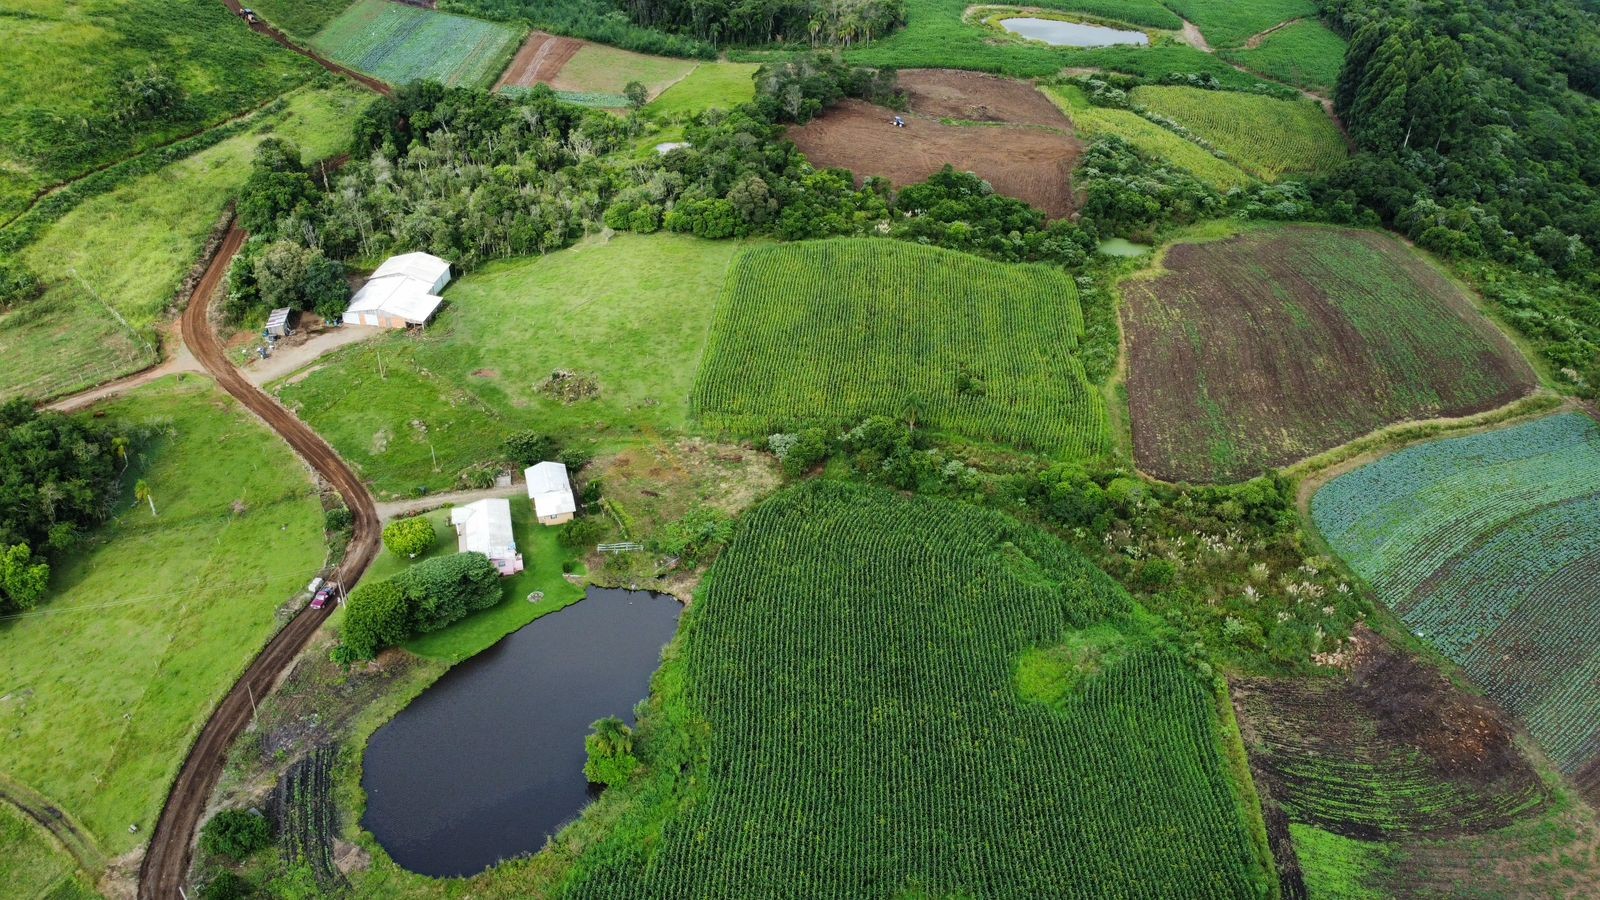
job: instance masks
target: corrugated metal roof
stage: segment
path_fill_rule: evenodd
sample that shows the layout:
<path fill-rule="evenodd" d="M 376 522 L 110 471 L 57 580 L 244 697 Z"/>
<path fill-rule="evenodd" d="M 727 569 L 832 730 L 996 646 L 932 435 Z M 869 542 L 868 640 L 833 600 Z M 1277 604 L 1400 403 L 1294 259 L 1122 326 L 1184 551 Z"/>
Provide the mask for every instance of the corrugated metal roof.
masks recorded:
<path fill-rule="evenodd" d="M 492 559 L 504 559 L 517 553 L 512 523 L 510 501 L 503 498 L 489 498 L 455 508 L 451 512 L 451 524 L 457 529 L 459 537 L 458 548 L 461 552 L 479 552 Z"/>
<path fill-rule="evenodd" d="M 525 469 L 528 494 L 534 505 L 536 513 L 539 518 L 576 512 L 576 503 L 571 488 L 566 466 L 558 462 L 545 461 Z"/>
<path fill-rule="evenodd" d="M 346 312 L 375 312 L 399 317 L 415 324 L 423 324 L 432 316 L 442 302 L 442 298 L 428 292 L 429 285 L 408 276 L 393 274 L 370 279 L 354 296 Z"/>
<path fill-rule="evenodd" d="M 374 278 L 396 275 L 402 275 L 423 281 L 430 288 L 445 274 L 449 271 L 450 264 L 445 260 L 424 252 L 412 252 L 389 257 L 374 273 Z"/>

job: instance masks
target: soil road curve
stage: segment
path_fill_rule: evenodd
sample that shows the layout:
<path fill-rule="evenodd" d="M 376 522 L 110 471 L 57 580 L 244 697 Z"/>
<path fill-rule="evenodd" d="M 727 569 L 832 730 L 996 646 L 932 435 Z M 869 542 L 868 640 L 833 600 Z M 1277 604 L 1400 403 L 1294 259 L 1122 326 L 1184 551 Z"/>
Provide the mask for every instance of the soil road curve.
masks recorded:
<path fill-rule="evenodd" d="M 252 719 L 254 699 L 265 696 L 335 608 L 331 605 L 321 610 L 304 609 L 265 646 L 213 713 L 190 750 L 161 813 L 140 871 L 138 897 L 159 900 L 178 899 L 191 858 L 194 838 L 209 799 L 222 773 L 227 750 Z M 374 499 L 359 478 L 318 435 L 281 405 L 253 385 L 227 361 L 223 346 L 208 322 L 209 302 L 246 235 L 234 224 L 228 232 L 197 287 L 180 323 L 184 343 L 220 386 L 278 433 L 306 463 L 337 490 L 354 516 L 353 537 L 344 561 L 331 578 L 347 585 L 354 585 L 376 554 L 380 540 L 380 525 Z"/>

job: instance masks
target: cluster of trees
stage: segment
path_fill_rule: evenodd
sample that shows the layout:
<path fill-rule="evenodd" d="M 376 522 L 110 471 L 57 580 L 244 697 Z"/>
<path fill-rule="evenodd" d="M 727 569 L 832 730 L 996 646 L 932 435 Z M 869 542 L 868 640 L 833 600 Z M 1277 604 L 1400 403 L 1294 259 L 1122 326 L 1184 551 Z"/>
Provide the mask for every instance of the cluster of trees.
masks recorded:
<path fill-rule="evenodd" d="M 440 0 L 438 8 L 490 19 L 525 22 L 535 28 L 552 33 L 588 39 L 643 53 L 699 59 L 714 59 L 717 54 L 715 43 L 686 34 L 675 34 L 637 24 L 616 0 Z"/>
<path fill-rule="evenodd" d="M 382 649 L 399 643 L 416 634 L 435 631 L 476 611 L 493 606 L 501 600 L 500 577 L 493 564 L 483 554 L 470 552 L 423 560 L 388 580 L 362 582 L 348 597 L 340 646 L 334 650 L 336 660 L 346 663 L 373 657 Z"/>
<path fill-rule="evenodd" d="M 234 258 L 229 271 L 229 292 L 222 309 L 227 320 L 237 323 L 262 310 L 286 306 L 316 313 L 327 321 L 337 319 L 349 304 L 351 292 L 342 264 L 323 253 L 321 215 L 323 192 L 317 188 L 294 143 L 270 137 L 258 145 L 236 207 L 238 222 L 252 237 Z"/>
<path fill-rule="evenodd" d="M 384 547 L 394 554 L 408 558 L 414 558 L 432 547 L 437 539 L 436 531 L 430 519 L 421 516 L 397 519 L 386 526 L 381 534 Z"/>
<path fill-rule="evenodd" d="M 807 40 L 814 44 L 836 44 L 847 45 L 884 36 L 905 22 L 905 0 L 722 0 L 625 0 L 625 7 L 633 20 L 641 25 L 692 36 L 713 44 L 755 44 Z"/>
<path fill-rule="evenodd" d="M 130 436 L 100 423 L 34 409 L 26 400 L 17 399 L 0 406 L 0 614 L 33 608 L 46 594 L 49 575 L 48 555 L 71 549 L 85 530 L 103 522 L 112 511 L 118 478 L 130 447 Z"/>

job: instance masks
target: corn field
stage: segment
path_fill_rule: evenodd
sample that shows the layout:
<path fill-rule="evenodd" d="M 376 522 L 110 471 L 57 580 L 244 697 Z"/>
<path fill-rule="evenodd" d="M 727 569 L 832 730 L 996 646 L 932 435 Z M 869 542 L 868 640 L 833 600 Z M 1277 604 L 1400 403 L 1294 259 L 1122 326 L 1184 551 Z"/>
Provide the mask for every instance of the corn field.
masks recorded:
<path fill-rule="evenodd" d="M 906 416 L 939 430 L 1030 449 L 1088 455 L 1104 452 L 1110 443 L 1103 398 L 1087 381 L 1076 353 L 1084 322 L 1073 282 L 1061 272 L 1042 266 L 1007 266 L 964 254 L 895 241 L 842 239 L 752 248 L 736 259 L 726 283 L 692 399 L 692 411 L 707 425 L 747 434 L 762 434 L 811 423 L 847 425 L 870 415 Z"/>
<path fill-rule="evenodd" d="M 637 849 L 595 847 L 571 892 L 578 897 L 854 898 L 899 896 L 1070 897 L 1253 897 L 1267 880 L 1224 765 L 1211 687 L 1171 653 L 1138 636 L 1131 652 L 1080 682 L 1058 704 L 1024 701 L 1015 683 L 1018 656 L 1030 648 L 1057 644 L 1069 630 L 1107 620 L 1128 625 L 1133 604 L 1123 590 L 1061 542 L 996 513 L 948 501 L 902 496 L 853 484 L 819 481 L 798 486 L 745 515 L 739 539 L 713 568 L 708 588 L 688 614 L 682 659 L 669 661 L 657 683 L 685 683 L 684 700 L 703 721 L 710 746 L 685 776 L 659 837 Z M 632 822 L 620 822 L 618 833 L 637 833 Z M 653 736 L 671 745 L 683 735 Z"/>

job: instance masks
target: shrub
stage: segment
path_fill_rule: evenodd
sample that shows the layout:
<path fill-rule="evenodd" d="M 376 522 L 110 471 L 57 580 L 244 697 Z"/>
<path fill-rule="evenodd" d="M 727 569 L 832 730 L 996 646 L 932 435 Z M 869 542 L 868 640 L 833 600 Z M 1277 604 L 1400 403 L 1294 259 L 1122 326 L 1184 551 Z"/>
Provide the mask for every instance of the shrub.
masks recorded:
<path fill-rule="evenodd" d="M 325 531 L 336 533 L 353 527 L 353 512 L 346 507 L 340 506 L 325 511 Z"/>
<path fill-rule="evenodd" d="M 254 885 L 243 877 L 229 870 L 221 870 L 199 892 L 199 900 L 243 900 L 254 894 Z"/>
<path fill-rule="evenodd" d="M 233 809 L 220 812 L 209 820 L 201 830 L 200 845 L 207 853 L 229 857 L 236 860 L 242 860 L 271 843 L 272 838 L 270 825 L 265 817 L 247 810 Z"/>
<path fill-rule="evenodd" d="M 383 529 L 382 538 L 383 544 L 390 552 L 410 558 L 414 558 L 432 547 L 437 537 L 433 522 L 422 515 L 393 521 Z"/>
<path fill-rule="evenodd" d="M 734 523 L 730 516 L 715 508 L 701 505 L 693 508 L 680 519 L 669 524 L 662 530 L 653 543 L 658 550 L 667 555 L 681 558 L 687 564 L 694 565 L 698 560 L 719 550 L 732 536 Z"/>
<path fill-rule="evenodd" d="M 639 767 L 640 763 L 633 753 L 633 733 L 629 727 L 616 717 L 608 717 L 592 723 L 593 732 L 584 739 L 588 758 L 584 766 L 584 773 L 589 782 L 609 786 L 625 782 Z"/>
<path fill-rule="evenodd" d="M 35 274 L 18 258 L 7 255 L 0 255 L 0 310 L 13 306 L 32 299 L 39 293 L 40 284 Z"/>
<path fill-rule="evenodd" d="M 605 524 L 601 519 L 585 517 L 572 520 L 561 527 L 557 537 L 558 542 L 562 547 L 572 550 L 585 549 L 597 543 L 606 530 Z"/>
<path fill-rule="evenodd" d="M 411 633 L 411 618 L 403 589 L 397 579 L 363 582 L 350 594 L 345 606 L 345 617 L 341 638 L 353 659 L 370 659 L 379 649 L 404 641 Z"/>
<path fill-rule="evenodd" d="M 530 466 L 542 461 L 553 459 L 559 453 L 556 441 L 549 436 L 530 430 L 516 433 L 505 439 L 504 446 L 508 457 L 514 462 L 524 466 Z"/>

